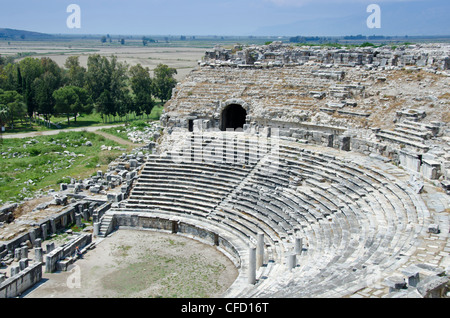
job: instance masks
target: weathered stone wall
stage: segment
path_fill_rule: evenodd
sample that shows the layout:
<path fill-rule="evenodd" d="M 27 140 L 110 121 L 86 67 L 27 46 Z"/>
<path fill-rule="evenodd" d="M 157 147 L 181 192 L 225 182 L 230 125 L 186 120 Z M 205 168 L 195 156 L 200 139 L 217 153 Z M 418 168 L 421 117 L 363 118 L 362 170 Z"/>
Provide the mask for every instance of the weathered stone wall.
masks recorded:
<path fill-rule="evenodd" d="M 32 224 L 34 228 L 22 235 L 18 236 L 11 240 L 0 245 L 0 257 L 5 256 L 8 252 L 12 253 L 15 248 L 19 247 L 22 242 L 30 241 L 33 245 L 36 238 L 41 238 L 44 240 L 50 235 L 64 228 L 70 224 L 75 222 L 75 214 L 85 211 L 91 216 L 99 211 L 103 212 L 110 208 L 111 204 L 107 204 L 96 209 L 94 208 L 101 203 L 84 201 L 80 201 L 69 205 L 63 209 L 59 213 L 55 213 L 51 218 L 40 220 L 39 223 Z"/>
<path fill-rule="evenodd" d="M 317 113 L 328 115 L 324 125 L 345 127 L 350 126 L 357 127 L 366 124 L 392 124 L 392 120 L 398 117 L 398 113 L 409 113 L 412 106 L 423 107 L 429 103 L 431 110 L 439 113 L 438 105 L 446 102 L 436 102 L 447 98 L 439 93 L 448 83 L 448 72 L 438 72 L 436 66 L 414 66 L 380 66 L 380 64 L 344 66 L 340 64 L 325 64 L 315 61 L 307 64 L 296 64 L 282 63 L 280 67 L 233 67 L 229 65 L 206 64 L 193 71 L 174 88 L 171 100 L 166 104 L 162 119 L 163 126 L 189 128 L 188 120 L 202 119 L 209 120 L 210 128 L 218 128 L 223 110 L 230 104 L 240 104 L 247 112 L 247 123 L 260 123 L 272 121 L 296 123 L 313 122 Z M 438 56 L 448 54 L 449 47 L 444 51 L 432 52 Z M 430 89 L 424 90 L 428 83 L 433 83 Z M 421 70 L 427 73 L 414 75 Z"/>
<path fill-rule="evenodd" d="M 21 271 L 17 274 L 11 277 L 0 284 L 0 298 L 13 298 L 19 295 L 38 282 L 42 279 L 42 263 L 34 263 Z"/>
<path fill-rule="evenodd" d="M 262 46 L 237 46 L 233 49 L 225 49 L 219 46 L 210 51 L 206 52 L 203 61 L 204 65 L 225 65 L 239 67 L 247 67 L 250 65 L 257 67 L 270 67 L 293 64 L 304 64 L 312 61 L 316 63 L 328 64 L 339 64 L 351 66 L 362 65 L 369 65 L 377 67 L 396 66 L 408 66 L 435 67 L 442 70 L 450 69 L 449 49 L 447 45 L 443 44 L 422 44 L 394 47 L 390 46 L 378 47 L 343 48 L 304 46 L 300 47 L 292 44 L 284 44 L 281 42 L 274 42 L 270 44 Z"/>
<path fill-rule="evenodd" d="M 78 246 L 81 250 L 85 246 L 91 243 L 92 239 L 92 234 L 84 233 L 73 239 L 67 243 L 55 249 L 49 253 L 45 257 L 45 271 L 49 273 L 54 272 L 57 268 L 57 263 L 67 257 L 72 257 L 75 253 L 75 248 Z"/>

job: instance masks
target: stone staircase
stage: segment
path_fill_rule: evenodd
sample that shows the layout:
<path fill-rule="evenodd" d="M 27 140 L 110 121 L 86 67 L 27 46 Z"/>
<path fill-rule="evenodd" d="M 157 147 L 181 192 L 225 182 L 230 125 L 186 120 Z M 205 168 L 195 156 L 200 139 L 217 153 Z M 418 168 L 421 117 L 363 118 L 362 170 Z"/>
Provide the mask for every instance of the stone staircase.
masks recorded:
<path fill-rule="evenodd" d="M 100 221 L 100 227 L 98 235 L 100 237 L 105 237 L 112 231 L 113 225 L 114 214 L 110 213 L 111 212 L 106 212 L 103 216 Z"/>
<path fill-rule="evenodd" d="M 424 152 L 428 151 L 429 147 L 426 141 L 435 136 L 436 132 L 439 128 L 434 126 L 420 123 L 408 120 L 406 120 L 400 123 L 396 123 L 394 130 L 382 130 L 376 134 L 377 138 L 410 148 Z"/>

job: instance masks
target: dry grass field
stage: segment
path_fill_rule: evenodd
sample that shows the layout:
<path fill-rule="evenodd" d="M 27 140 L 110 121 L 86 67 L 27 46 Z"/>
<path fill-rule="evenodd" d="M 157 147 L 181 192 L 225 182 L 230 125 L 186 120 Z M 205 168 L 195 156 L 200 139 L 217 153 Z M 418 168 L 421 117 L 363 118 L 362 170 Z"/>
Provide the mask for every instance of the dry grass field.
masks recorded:
<path fill-rule="evenodd" d="M 10 42 L 0 41 L 0 56 L 6 56 L 10 55 L 15 56 L 22 55 L 18 59 L 28 56 L 40 58 L 41 57 L 48 57 L 55 61 L 58 65 L 63 66 L 66 60 L 70 56 L 79 56 L 80 64 L 86 68 L 88 56 L 94 54 L 98 54 L 102 56 L 109 56 L 113 55 L 117 56 L 119 61 L 125 62 L 131 66 L 140 63 L 143 67 L 148 67 L 152 70 L 161 63 L 177 69 L 176 80 L 182 80 L 191 70 L 197 66 L 198 62 L 204 54 L 206 48 L 188 47 L 177 47 L 133 46 L 101 45 L 101 43 L 84 42 L 73 44 L 70 42 Z"/>

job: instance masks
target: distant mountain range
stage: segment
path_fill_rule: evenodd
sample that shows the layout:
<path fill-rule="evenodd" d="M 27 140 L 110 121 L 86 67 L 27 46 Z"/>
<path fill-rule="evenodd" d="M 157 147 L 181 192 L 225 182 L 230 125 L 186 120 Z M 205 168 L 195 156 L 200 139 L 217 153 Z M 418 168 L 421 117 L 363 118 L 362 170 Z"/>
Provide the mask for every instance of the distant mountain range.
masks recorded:
<path fill-rule="evenodd" d="M 54 36 L 53 35 L 42 33 L 29 31 L 13 29 L 4 28 L 0 28 L 0 39 L 22 40 L 31 40 L 46 39 L 51 38 Z"/>

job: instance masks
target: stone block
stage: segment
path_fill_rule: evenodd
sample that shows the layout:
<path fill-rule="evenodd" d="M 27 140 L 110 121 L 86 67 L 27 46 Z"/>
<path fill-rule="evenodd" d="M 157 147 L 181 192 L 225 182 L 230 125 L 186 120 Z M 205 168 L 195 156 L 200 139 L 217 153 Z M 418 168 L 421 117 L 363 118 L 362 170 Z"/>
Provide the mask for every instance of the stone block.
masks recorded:
<path fill-rule="evenodd" d="M 408 286 L 416 287 L 420 280 L 420 268 L 419 268 L 416 266 L 412 265 L 402 270 L 402 273 L 406 276 L 407 280 Z"/>
<path fill-rule="evenodd" d="M 430 224 L 428 227 L 428 232 L 434 234 L 439 234 L 440 232 L 439 225 L 437 224 Z"/>
<path fill-rule="evenodd" d="M 397 291 L 401 289 L 405 289 L 407 286 L 404 278 L 399 276 L 392 276 L 385 279 L 386 286 L 387 285 L 389 288 L 389 292 L 393 292 Z"/>
<path fill-rule="evenodd" d="M 46 240 L 48 236 L 48 228 L 47 223 L 46 225 L 45 223 L 41 225 L 42 237 L 43 240 Z"/>
<path fill-rule="evenodd" d="M 445 291 L 448 283 L 450 279 L 449 277 L 434 276 L 430 276 L 421 281 L 417 286 L 418 292 L 425 298 L 442 298 Z"/>

